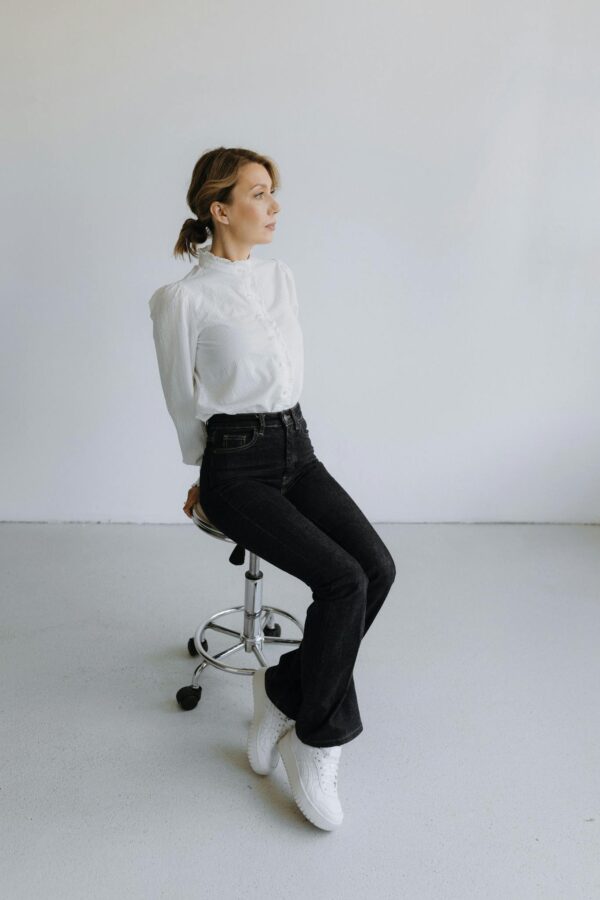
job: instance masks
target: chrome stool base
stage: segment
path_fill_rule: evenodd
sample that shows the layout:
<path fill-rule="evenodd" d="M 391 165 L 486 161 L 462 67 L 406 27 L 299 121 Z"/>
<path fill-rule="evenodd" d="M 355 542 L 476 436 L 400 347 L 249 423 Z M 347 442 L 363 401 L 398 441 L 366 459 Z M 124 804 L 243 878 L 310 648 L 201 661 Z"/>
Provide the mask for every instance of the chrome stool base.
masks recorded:
<path fill-rule="evenodd" d="M 303 626 L 297 618 L 288 612 L 277 607 L 262 605 L 262 588 L 263 574 L 259 567 L 259 557 L 250 551 L 249 569 L 245 572 L 245 604 L 218 611 L 198 626 L 194 635 L 188 642 L 188 651 L 191 656 L 201 656 L 202 660 L 195 670 L 191 685 L 183 687 L 177 692 L 176 699 L 182 709 L 189 710 L 196 707 L 201 697 L 200 675 L 209 664 L 222 671 L 242 675 L 253 675 L 257 668 L 269 666 L 262 652 L 265 643 L 275 643 L 287 645 L 300 645 L 302 638 L 281 638 L 281 626 L 274 621 L 276 615 L 294 623 L 303 636 Z M 230 635 L 236 641 L 229 648 L 213 654 L 209 653 L 207 635 L 209 631 Z M 254 667 L 232 666 L 220 661 L 242 649 L 255 655 L 259 665 Z M 206 521 L 194 507 L 192 514 L 193 521 L 202 530 L 214 537 L 234 543 L 212 524 Z M 217 622 L 221 617 L 244 614 L 242 629 L 227 627 Z M 229 558 L 234 565 L 244 565 L 246 549 L 237 544 Z"/>

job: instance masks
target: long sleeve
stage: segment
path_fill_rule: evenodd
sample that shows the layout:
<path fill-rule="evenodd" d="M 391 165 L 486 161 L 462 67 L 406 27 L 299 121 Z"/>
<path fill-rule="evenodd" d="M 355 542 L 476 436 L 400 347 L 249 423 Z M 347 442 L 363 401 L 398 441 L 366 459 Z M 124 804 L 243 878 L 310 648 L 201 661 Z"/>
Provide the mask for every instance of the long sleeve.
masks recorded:
<path fill-rule="evenodd" d="M 162 286 L 152 296 L 149 302 L 150 316 L 153 321 L 153 335 L 161 383 L 168 411 L 175 425 L 184 464 L 200 466 L 206 444 L 206 424 L 195 416 L 196 409 L 194 388 L 196 375 L 195 368 L 198 327 L 197 314 L 192 297 L 180 284 Z"/>

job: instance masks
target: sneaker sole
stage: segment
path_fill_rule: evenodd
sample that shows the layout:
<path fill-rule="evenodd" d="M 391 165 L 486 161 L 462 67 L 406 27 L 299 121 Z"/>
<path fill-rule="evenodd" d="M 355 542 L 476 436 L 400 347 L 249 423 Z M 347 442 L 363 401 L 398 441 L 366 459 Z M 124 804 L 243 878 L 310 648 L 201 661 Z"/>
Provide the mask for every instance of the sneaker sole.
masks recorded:
<path fill-rule="evenodd" d="M 262 775 L 269 774 L 275 770 L 279 761 L 279 752 L 276 745 L 276 758 L 274 764 L 267 764 L 267 768 L 262 767 L 258 760 L 258 746 L 257 739 L 259 724 L 265 712 L 264 669 L 261 674 L 252 676 L 253 686 L 254 717 L 249 731 L 247 745 L 247 754 L 250 765 L 254 772 Z M 261 686 L 257 682 L 259 677 L 261 680 Z"/>
<path fill-rule="evenodd" d="M 316 808 L 304 790 L 295 756 L 290 743 L 291 729 L 278 742 L 279 753 L 285 768 L 295 802 L 305 817 L 315 826 L 328 831 L 334 830 L 342 823 L 343 819 L 334 821 L 327 818 Z"/>

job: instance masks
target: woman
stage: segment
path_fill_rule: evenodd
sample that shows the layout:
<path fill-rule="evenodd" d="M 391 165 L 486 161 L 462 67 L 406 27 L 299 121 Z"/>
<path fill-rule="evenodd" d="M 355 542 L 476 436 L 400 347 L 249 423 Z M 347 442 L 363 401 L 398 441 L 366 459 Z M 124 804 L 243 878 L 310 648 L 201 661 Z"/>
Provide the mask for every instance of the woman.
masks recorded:
<path fill-rule="evenodd" d="M 183 279 L 159 288 L 150 300 L 159 369 L 167 406 L 177 430 L 184 463 L 200 467 L 200 478 L 190 489 L 184 509 L 189 517 L 194 504 L 229 538 L 311 587 L 313 600 L 307 611 L 302 643 L 280 657 L 278 664 L 257 670 L 253 677 L 254 717 L 248 737 L 248 755 L 252 768 L 263 775 L 273 770 L 281 754 L 296 803 L 309 821 L 328 831 L 342 823 L 343 814 L 337 791 L 337 773 L 342 746 L 363 731 L 352 673 L 360 643 L 382 605 L 395 578 L 395 565 L 387 547 L 354 501 L 317 458 L 299 402 L 303 381 L 303 342 L 294 277 L 288 265 L 279 259 L 252 257 L 253 246 L 272 243 L 280 207 L 275 195 L 280 182 L 277 167 L 269 158 L 244 149 L 221 147 L 206 153 L 196 162 L 186 200 L 197 218 L 185 221 L 173 255 L 193 255 L 199 262 Z"/>

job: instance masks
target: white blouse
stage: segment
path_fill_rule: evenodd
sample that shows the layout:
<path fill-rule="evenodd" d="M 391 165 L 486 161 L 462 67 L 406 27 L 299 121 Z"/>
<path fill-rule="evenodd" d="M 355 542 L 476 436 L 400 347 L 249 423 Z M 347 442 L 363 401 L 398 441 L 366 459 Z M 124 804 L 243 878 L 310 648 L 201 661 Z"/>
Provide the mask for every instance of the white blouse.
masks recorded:
<path fill-rule="evenodd" d="M 149 301 L 159 373 L 167 408 L 176 428 L 184 464 L 200 466 L 206 444 L 206 423 L 213 413 L 274 412 L 292 407 L 299 401 L 303 384 L 304 360 L 303 341 L 294 276 L 289 266 L 281 260 L 252 257 L 237 262 L 214 255 L 208 248 L 199 248 L 199 261 L 185 277 L 158 288 Z"/>

